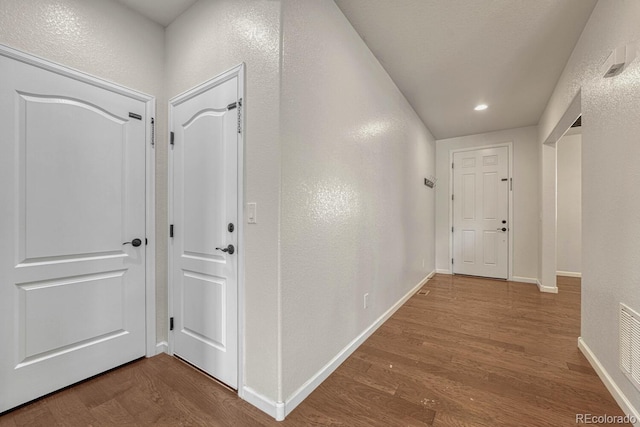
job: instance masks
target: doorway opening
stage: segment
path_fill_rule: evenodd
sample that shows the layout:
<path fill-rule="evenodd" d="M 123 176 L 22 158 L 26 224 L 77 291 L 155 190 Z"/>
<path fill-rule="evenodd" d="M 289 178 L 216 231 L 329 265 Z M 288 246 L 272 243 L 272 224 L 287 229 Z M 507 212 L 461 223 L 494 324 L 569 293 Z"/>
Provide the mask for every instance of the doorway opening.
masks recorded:
<path fill-rule="evenodd" d="M 581 118 L 578 118 L 567 132 L 558 141 L 556 146 L 557 160 L 557 211 L 556 220 L 557 276 L 576 278 L 580 278 L 582 269 L 581 255 L 582 241 L 581 164 L 581 151 L 582 143 Z"/>
<path fill-rule="evenodd" d="M 581 267 L 575 267 L 579 262 L 576 258 L 581 256 L 581 196 L 579 200 L 580 207 L 576 208 L 576 197 L 563 196 L 562 190 L 576 191 L 578 183 L 569 183 L 568 189 L 565 184 L 565 172 L 569 172 L 569 177 L 575 181 L 578 171 L 568 171 L 565 160 L 569 161 L 573 160 L 571 168 L 576 169 L 576 149 L 575 145 L 579 144 L 581 154 L 581 131 L 578 139 L 575 128 L 582 129 L 581 126 L 572 126 L 578 122 L 582 124 L 581 92 L 579 91 L 541 148 L 542 174 L 541 214 L 541 274 L 538 285 L 541 291 L 545 292 L 558 293 L 557 283 L 558 271 L 566 271 L 559 268 L 560 260 L 566 268 L 577 269 L 581 271 Z M 558 151 L 561 143 L 561 155 L 568 154 L 567 159 L 563 155 L 561 160 L 561 176 L 564 182 L 560 184 L 561 193 L 558 192 Z M 576 232 L 580 234 L 579 243 L 575 241 L 567 241 L 572 235 L 575 239 Z M 560 250 L 566 250 L 569 245 L 574 254 L 560 253 Z M 563 228 L 559 241 L 558 229 L 559 225 Z M 565 263 L 570 263 L 574 267 L 567 267 Z M 581 159 L 578 165 L 581 172 Z M 562 200 L 558 201 L 559 194 Z"/>

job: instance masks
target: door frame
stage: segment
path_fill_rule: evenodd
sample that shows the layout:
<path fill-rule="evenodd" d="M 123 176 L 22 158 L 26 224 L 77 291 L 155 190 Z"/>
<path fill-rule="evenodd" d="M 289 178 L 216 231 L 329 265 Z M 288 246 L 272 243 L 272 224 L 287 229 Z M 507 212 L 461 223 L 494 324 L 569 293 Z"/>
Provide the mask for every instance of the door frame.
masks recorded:
<path fill-rule="evenodd" d="M 539 276 L 537 284 L 541 292 L 558 293 L 557 280 L 557 158 L 557 143 L 571 127 L 574 122 L 582 115 L 581 86 L 551 132 L 542 143 L 540 160 L 541 168 L 541 203 L 541 222 L 539 234 L 541 244 L 539 264 Z M 544 156 L 545 149 L 553 151 L 552 160 L 548 159 L 549 156 Z M 545 182 L 553 184 L 544 186 Z"/>
<path fill-rule="evenodd" d="M 156 254 L 155 247 L 155 161 L 156 158 L 155 141 L 155 97 L 126 87 L 35 55 L 28 53 L 0 44 L 0 55 L 9 58 L 103 89 L 140 101 L 145 103 L 145 221 L 145 236 L 148 241 L 146 248 L 145 271 L 145 341 L 146 357 L 151 357 L 157 354 L 156 343 L 156 298 L 155 275 Z"/>
<path fill-rule="evenodd" d="M 244 344 L 245 290 L 245 235 L 244 194 L 244 167 L 246 99 L 245 94 L 245 63 L 243 62 L 170 99 L 168 103 L 168 125 L 169 131 L 167 135 L 168 159 L 168 224 L 172 224 L 174 219 L 174 159 L 170 142 L 170 135 L 172 129 L 174 107 L 234 77 L 238 77 L 238 98 L 241 102 L 238 108 L 241 112 L 240 132 L 238 140 L 237 179 L 237 204 L 238 220 L 237 224 L 238 240 L 238 247 L 236 251 L 238 258 L 237 285 L 238 297 L 237 301 L 238 362 L 238 378 L 237 393 L 242 398 L 244 379 Z M 173 252 L 173 239 L 167 234 L 168 248 L 168 311 L 167 326 L 169 323 L 169 319 L 174 316 L 174 300 L 173 296 L 175 285 L 173 279 L 174 267 Z M 174 356 L 174 337 L 168 327 L 168 354 Z"/>
<path fill-rule="evenodd" d="M 510 190 L 508 193 L 508 203 L 509 215 L 508 213 L 509 229 L 508 248 L 507 252 L 508 262 L 508 280 L 513 281 L 513 238 L 515 230 L 513 219 L 513 189 L 512 185 L 513 169 L 513 144 L 510 140 L 509 142 L 487 145 L 468 147 L 449 150 L 449 164 L 453 164 L 454 153 L 474 151 L 485 149 L 507 147 L 508 151 L 508 175 L 510 186 Z M 449 167 L 449 225 L 448 230 L 452 230 L 454 218 L 452 195 L 454 191 L 454 169 Z M 454 275 L 452 260 L 453 258 L 454 244 L 453 233 L 449 231 L 449 255 L 448 262 L 450 274 Z"/>

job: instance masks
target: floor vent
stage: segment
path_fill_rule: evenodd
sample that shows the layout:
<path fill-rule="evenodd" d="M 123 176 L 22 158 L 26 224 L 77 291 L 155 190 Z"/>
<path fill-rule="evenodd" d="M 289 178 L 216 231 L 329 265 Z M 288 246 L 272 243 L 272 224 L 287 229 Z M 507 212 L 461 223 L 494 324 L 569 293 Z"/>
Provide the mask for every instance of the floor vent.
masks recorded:
<path fill-rule="evenodd" d="M 624 304 L 620 304 L 620 327 L 619 336 L 620 368 L 634 385 L 634 386 L 640 390 L 640 315 L 632 310 Z"/>
<path fill-rule="evenodd" d="M 417 295 L 426 296 L 428 295 L 430 291 L 425 289 L 422 289 L 417 292 Z"/>

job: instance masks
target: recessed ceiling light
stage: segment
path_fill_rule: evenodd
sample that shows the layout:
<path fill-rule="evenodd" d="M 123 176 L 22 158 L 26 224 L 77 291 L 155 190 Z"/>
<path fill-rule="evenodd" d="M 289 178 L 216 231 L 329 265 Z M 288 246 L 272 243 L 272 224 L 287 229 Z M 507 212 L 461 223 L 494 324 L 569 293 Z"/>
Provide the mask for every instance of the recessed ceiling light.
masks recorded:
<path fill-rule="evenodd" d="M 476 111 L 482 111 L 487 109 L 489 107 L 485 104 L 479 104 L 473 109 Z"/>

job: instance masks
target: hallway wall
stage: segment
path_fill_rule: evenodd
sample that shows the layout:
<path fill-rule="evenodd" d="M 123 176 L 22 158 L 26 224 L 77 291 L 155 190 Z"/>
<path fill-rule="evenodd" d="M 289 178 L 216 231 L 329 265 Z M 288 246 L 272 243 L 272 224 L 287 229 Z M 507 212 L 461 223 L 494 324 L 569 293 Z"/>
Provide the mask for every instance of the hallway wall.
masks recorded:
<path fill-rule="evenodd" d="M 329 364 L 391 307 L 434 270 L 434 190 L 424 186 L 424 178 L 435 174 L 435 140 L 385 71 L 333 1 L 303 0 L 294 1 L 284 0 L 283 5 L 283 58 L 281 112 L 282 142 L 281 290 L 283 397 L 288 412 L 299 398 L 312 389 L 314 382 L 326 372 Z M 369 293 L 369 308 L 363 308 L 363 295 Z"/>
<path fill-rule="evenodd" d="M 637 139 L 640 132 L 640 92 L 637 85 L 640 80 L 640 60 L 632 61 L 623 72 L 616 77 L 603 79 L 600 67 L 615 48 L 630 43 L 637 52 L 640 35 L 640 1 L 607 1 L 599 0 L 568 62 L 540 121 L 540 145 L 548 137 L 577 93 L 581 91 L 582 109 L 582 185 L 583 205 L 582 331 L 581 346 L 599 370 L 623 408 L 640 418 L 640 393 L 623 374 L 618 366 L 619 355 L 618 334 L 619 303 L 623 303 L 640 312 L 640 293 L 637 288 L 640 281 L 640 215 L 640 199 L 638 193 L 640 146 Z"/>

